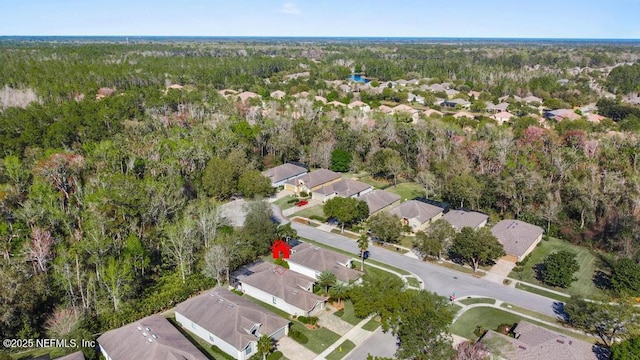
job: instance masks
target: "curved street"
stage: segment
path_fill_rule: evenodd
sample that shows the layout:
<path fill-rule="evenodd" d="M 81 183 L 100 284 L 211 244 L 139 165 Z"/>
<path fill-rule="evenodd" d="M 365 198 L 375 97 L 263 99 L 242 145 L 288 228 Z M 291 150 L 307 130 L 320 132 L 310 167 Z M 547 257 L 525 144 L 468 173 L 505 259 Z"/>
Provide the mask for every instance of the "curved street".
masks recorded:
<path fill-rule="evenodd" d="M 435 292 L 440 295 L 448 297 L 455 292 L 458 300 L 468 296 L 480 296 L 493 298 L 538 312 L 545 315 L 558 316 L 556 309 L 562 309 L 561 302 L 521 290 L 512 288 L 464 273 L 412 258 L 375 246 L 370 246 L 369 250 L 372 259 L 413 273 L 423 281 L 425 289 Z M 356 242 L 352 239 L 336 234 L 326 232 L 304 224 L 292 222 L 292 226 L 298 233 L 300 237 L 309 239 L 356 254 L 359 252 Z"/>

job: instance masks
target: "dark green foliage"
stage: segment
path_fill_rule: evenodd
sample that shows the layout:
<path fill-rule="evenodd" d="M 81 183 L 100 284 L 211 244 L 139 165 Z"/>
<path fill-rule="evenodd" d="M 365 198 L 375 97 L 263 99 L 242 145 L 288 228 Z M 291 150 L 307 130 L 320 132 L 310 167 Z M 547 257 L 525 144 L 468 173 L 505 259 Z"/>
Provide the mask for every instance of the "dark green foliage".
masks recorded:
<path fill-rule="evenodd" d="M 636 117 L 640 117 L 640 108 L 629 105 L 625 105 L 615 100 L 607 99 L 603 98 L 603 99 L 598 100 L 597 104 L 599 113 L 604 116 L 610 118 L 615 121 L 620 121 L 627 118 L 632 116 Z"/>
<path fill-rule="evenodd" d="M 326 215 L 331 218 L 332 217 L 336 218 L 344 230 L 345 224 L 352 224 L 363 220 L 368 217 L 369 211 L 367 204 L 363 201 L 351 198 L 334 197 L 326 202 L 323 206 L 323 210 Z"/>
<path fill-rule="evenodd" d="M 574 276 L 575 274 L 580 268 L 578 263 L 576 254 L 565 250 L 564 250 L 548 255 L 543 262 L 541 272 L 541 280 L 548 285 L 561 287 L 565 288 L 569 286 L 573 281 L 577 280 Z"/>
<path fill-rule="evenodd" d="M 398 216 L 390 214 L 386 212 L 379 212 L 370 218 L 367 223 L 372 236 L 377 237 L 380 241 L 392 243 L 397 243 L 401 237 L 402 229 L 402 225 Z"/>
<path fill-rule="evenodd" d="M 275 189 L 271 185 L 271 180 L 263 175 L 257 170 L 249 170 L 240 175 L 238 182 L 238 191 L 242 194 L 247 198 L 253 198 L 257 196 L 264 197 L 271 195 Z"/>
<path fill-rule="evenodd" d="M 632 337 L 621 342 L 612 344 L 610 349 L 611 353 L 611 360 L 640 360 L 640 337 Z"/>
<path fill-rule="evenodd" d="M 622 258 L 613 262 L 612 269 L 611 284 L 613 289 L 620 294 L 623 294 L 637 297 L 640 296 L 640 265 L 632 259 L 626 258 Z"/>
<path fill-rule="evenodd" d="M 580 298 L 572 297 L 564 306 L 568 324 L 576 328 L 599 337 L 607 347 L 612 345 L 614 339 L 623 339 L 638 333 L 638 320 L 640 316 L 639 310 L 631 303 L 623 301 L 619 303 L 602 303 L 590 301 L 586 301 Z"/>
<path fill-rule="evenodd" d="M 635 64 L 631 65 L 626 65 L 618 66 L 611 70 L 607 78 L 606 84 L 608 91 L 618 94 L 626 94 L 632 92 L 640 92 L 640 64 Z"/>
<path fill-rule="evenodd" d="M 350 170 L 350 164 L 352 160 L 351 154 L 344 150 L 340 149 L 336 149 L 332 151 L 331 164 L 331 170 L 338 172 L 346 172 Z"/>
<path fill-rule="evenodd" d="M 241 250 L 246 254 L 248 259 L 254 258 L 261 254 L 267 253 L 274 240 L 278 238 L 277 230 L 278 226 L 272 219 L 273 214 L 270 205 L 264 201 L 257 201 L 247 204 L 247 214 L 244 223 L 243 229 L 241 236 L 249 246 Z"/>
<path fill-rule="evenodd" d="M 304 324 L 315 325 L 316 325 L 319 320 L 318 317 L 313 316 L 311 317 L 300 316 L 296 319 L 299 321 Z"/>
<path fill-rule="evenodd" d="M 289 264 L 286 260 L 281 258 L 278 258 L 274 260 L 274 262 L 275 264 L 284 268 L 288 269 L 290 268 Z"/>
<path fill-rule="evenodd" d="M 472 228 L 464 227 L 461 231 L 454 236 L 452 245 L 449 250 L 454 257 L 459 257 L 464 261 L 470 263 L 473 267 L 475 272 L 480 265 L 489 263 L 500 257 L 505 255 L 504 248 L 493 235 L 488 228 L 484 227 L 474 231 Z"/>
<path fill-rule="evenodd" d="M 305 344 L 308 343 L 308 339 L 305 334 L 299 331 L 294 329 L 290 329 L 288 335 L 290 338 L 301 344 Z"/>

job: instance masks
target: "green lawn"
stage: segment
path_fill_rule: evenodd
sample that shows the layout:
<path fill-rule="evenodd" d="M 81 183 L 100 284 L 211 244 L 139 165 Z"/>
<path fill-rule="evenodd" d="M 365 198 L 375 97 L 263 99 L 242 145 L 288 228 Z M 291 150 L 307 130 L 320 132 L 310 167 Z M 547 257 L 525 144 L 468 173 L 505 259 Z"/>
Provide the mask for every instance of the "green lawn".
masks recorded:
<path fill-rule="evenodd" d="M 292 199 L 296 199 L 296 197 L 291 195 L 283 197 L 277 200 L 272 204 L 274 204 L 284 210 L 295 206 L 295 202 L 293 202 L 289 203 L 288 201 Z"/>
<path fill-rule="evenodd" d="M 54 348 L 33 348 L 35 349 L 28 350 L 23 352 L 11 354 L 11 359 L 29 359 L 49 354 L 51 358 L 55 358 L 63 356 L 71 352 L 75 352 L 81 349 Z"/>
<path fill-rule="evenodd" d="M 341 344 L 325 358 L 328 360 L 337 360 L 341 359 L 348 353 L 353 349 L 355 348 L 355 344 L 351 341 L 350 340 L 346 340 Z"/>
<path fill-rule="evenodd" d="M 413 277 L 408 277 L 406 278 L 408 285 L 418 288 L 420 287 L 420 283 L 419 280 Z"/>
<path fill-rule="evenodd" d="M 547 315 L 541 314 L 537 312 L 508 303 L 503 303 L 499 306 L 506 308 L 516 311 L 520 313 L 534 317 L 538 319 L 552 323 L 556 323 L 560 324 L 559 318 Z"/>
<path fill-rule="evenodd" d="M 600 269 L 601 262 L 597 256 L 592 253 L 589 249 L 573 245 L 565 241 L 555 238 L 549 238 L 549 241 L 543 241 L 535 249 L 527 261 L 523 266 L 524 270 L 520 273 L 512 272 L 509 277 L 545 287 L 552 288 L 543 284 L 537 280 L 534 268 L 537 264 L 542 263 L 545 257 L 550 254 L 562 250 L 566 250 L 577 254 L 577 260 L 580 265 L 580 269 L 576 276 L 578 280 L 574 282 L 566 289 L 554 288 L 552 289 L 574 295 L 579 295 L 585 297 L 592 297 L 595 295 L 602 295 L 603 291 L 594 284 L 593 279 L 595 272 Z"/>
<path fill-rule="evenodd" d="M 381 325 L 379 321 L 374 318 L 364 324 L 362 328 L 365 330 L 373 332 L 374 331 Z"/>
<path fill-rule="evenodd" d="M 292 215 L 294 216 L 298 216 L 302 217 L 309 218 L 312 216 L 318 216 L 326 220 L 326 216 L 323 211 L 323 206 L 321 205 L 317 205 L 300 211 Z"/>
<path fill-rule="evenodd" d="M 415 238 L 415 236 L 403 236 L 400 240 L 400 245 L 404 246 L 405 247 L 411 249 L 414 247 L 413 242 L 413 241 Z"/>
<path fill-rule="evenodd" d="M 378 189 L 382 189 L 388 186 L 390 184 L 389 183 L 376 179 L 370 176 L 367 176 L 359 178 L 359 181 L 373 186 L 374 188 Z"/>
<path fill-rule="evenodd" d="M 487 298 L 466 298 L 468 299 L 464 299 L 457 301 L 465 305 L 469 305 L 481 303 L 490 304 L 495 304 L 495 299 Z"/>
<path fill-rule="evenodd" d="M 399 183 L 395 186 L 392 185 L 384 190 L 396 194 L 401 197 L 401 201 L 403 202 L 407 200 L 411 200 L 415 198 L 424 196 L 424 192 L 423 188 L 419 185 L 415 183 L 409 182 Z"/>
<path fill-rule="evenodd" d="M 533 293 L 546 297 L 561 301 L 563 302 L 568 300 L 569 298 L 568 296 L 564 296 L 548 291 L 547 291 L 534 287 L 528 285 L 523 283 L 517 283 L 515 287 L 518 289 L 524 290 Z"/>
<path fill-rule="evenodd" d="M 301 344 L 318 355 L 323 351 L 329 346 L 336 342 L 341 336 L 329 330 L 321 327 L 313 330 L 309 329 L 302 324 L 294 320 L 291 325 L 291 329 L 299 331 L 305 335 L 308 339 L 307 344 Z"/>
<path fill-rule="evenodd" d="M 338 311 L 334 314 L 339 317 L 344 321 L 353 325 L 357 325 L 362 319 L 355 316 L 354 311 L 353 304 L 351 300 L 347 300 L 343 302 L 344 306 L 343 310 Z"/>
<path fill-rule="evenodd" d="M 451 327 L 451 333 L 470 339 L 476 339 L 477 337 L 474 333 L 476 326 L 480 325 L 487 330 L 495 330 L 501 324 L 508 324 L 512 325 L 524 319 L 523 317 L 499 309 L 488 307 L 478 307 L 466 311 Z M 575 338 L 594 343 L 597 339 L 584 335 L 578 334 L 566 329 L 545 324 L 529 319 L 525 319 L 527 321 L 563 334 Z"/>
<path fill-rule="evenodd" d="M 356 240 L 360 237 L 359 236 L 351 233 L 345 232 L 344 233 L 340 230 L 342 229 L 332 229 L 331 232 L 332 233 L 338 234 L 352 239 Z"/>

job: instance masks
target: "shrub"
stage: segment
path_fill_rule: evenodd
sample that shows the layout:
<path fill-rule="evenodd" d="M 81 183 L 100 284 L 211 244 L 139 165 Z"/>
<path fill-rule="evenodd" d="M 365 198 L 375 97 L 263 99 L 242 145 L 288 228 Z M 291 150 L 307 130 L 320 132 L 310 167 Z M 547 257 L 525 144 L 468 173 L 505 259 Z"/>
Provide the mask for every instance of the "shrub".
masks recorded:
<path fill-rule="evenodd" d="M 289 269 L 290 268 L 288 262 L 285 260 L 281 258 L 278 258 L 274 260 L 274 262 L 275 264 L 287 269 Z"/>
<path fill-rule="evenodd" d="M 344 310 L 339 310 L 335 312 L 334 311 L 334 315 L 338 317 L 342 317 L 344 314 Z"/>
<path fill-rule="evenodd" d="M 283 358 L 284 355 L 283 354 L 281 351 L 275 351 L 267 356 L 267 360 L 275 360 Z"/>
<path fill-rule="evenodd" d="M 297 320 L 304 324 L 308 324 L 309 322 L 308 323 L 308 318 L 304 316 L 299 316 L 298 315 Z"/>
<path fill-rule="evenodd" d="M 496 332 L 506 335 L 507 334 L 510 332 L 512 325 L 513 324 L 501 324 L 496 328 Z"/>
<path fill-rule="evenodd" d="M 475 334 L 478 338 L 484 335 L 487 330 L 482 326 L 478 324 L 474 330 L 474 336 Z"/>
<path fill-rule="evenodd" d="M 299 196 L 305 198 L 309 196 L 309 193 L 305 192 L 306 191 L 301 191 L 299 194 Z"/>
<path fill-rule="evenodd" d="M 308 219 L 315 220 L 319 221 L 323 223 L 326 222 L 327 219 L 324 217 L 316 215 L 311 215 Z"/>
<path fill-rule="evenodd" d="M 291 329 L 288 334 L 290 338 L 301 344 L 306 344 L 308 341 L 308 337 L 307 339 L 306 335 L 299 331 L 294 329 Z"/>
<path fill-rule="evenodd" d="M 292 203 L 296 203 L 300 201 L 298 198 L 293 198 L 289 200 L 286 202 L 290 204 Z"/>

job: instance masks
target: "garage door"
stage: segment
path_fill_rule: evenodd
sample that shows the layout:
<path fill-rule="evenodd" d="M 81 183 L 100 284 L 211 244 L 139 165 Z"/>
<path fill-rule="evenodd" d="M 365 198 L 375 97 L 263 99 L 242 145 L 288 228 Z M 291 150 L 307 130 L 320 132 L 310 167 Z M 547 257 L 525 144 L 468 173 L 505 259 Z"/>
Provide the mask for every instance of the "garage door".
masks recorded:
<path fill-rule="evenodd" d="M 271 335 L 272 339 L 276 340 L 276 341 L 280 339 L 285 336 L 285 331 L 286 327 L 284 327 L 275 332 Z"/>

